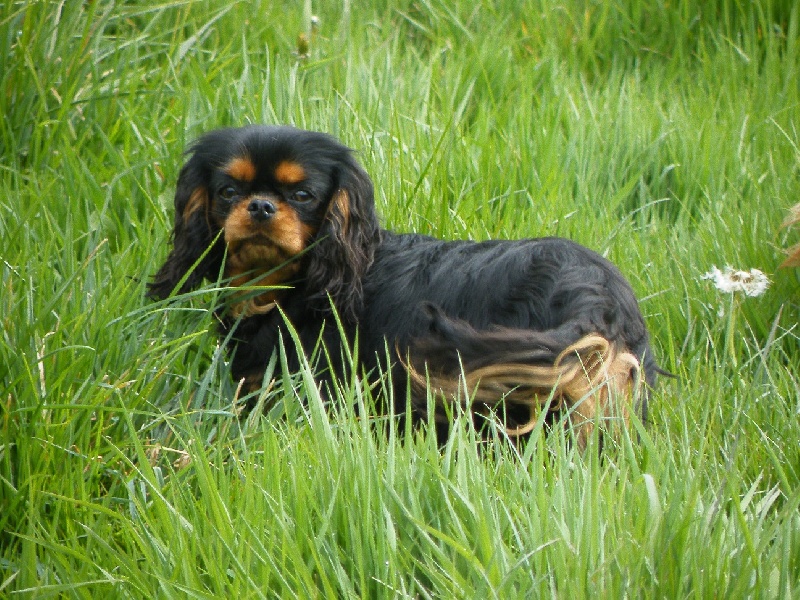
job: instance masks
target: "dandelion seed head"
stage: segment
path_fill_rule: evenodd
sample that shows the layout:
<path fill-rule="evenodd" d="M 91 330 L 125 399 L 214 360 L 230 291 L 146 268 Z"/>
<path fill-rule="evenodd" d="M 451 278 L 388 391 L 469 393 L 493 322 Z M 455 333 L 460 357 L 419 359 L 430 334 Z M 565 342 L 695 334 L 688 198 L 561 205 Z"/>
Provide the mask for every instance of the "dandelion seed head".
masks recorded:
<path fill-rule="evenodd" d="M 769 278 L 761 271 L 757 269 L 751 269 L 748 271 L 740 270 L 736 270 L 729 266 L 723 271 L 713 265 L 711 270 L 703 275 L 701 279 L 708 279 L 712 280 L 715 286 L 720 292 L 727 293 L 741 292 L 748 296 L 754 297 L 761 296 L 768 288 L 770 284 Z"/>

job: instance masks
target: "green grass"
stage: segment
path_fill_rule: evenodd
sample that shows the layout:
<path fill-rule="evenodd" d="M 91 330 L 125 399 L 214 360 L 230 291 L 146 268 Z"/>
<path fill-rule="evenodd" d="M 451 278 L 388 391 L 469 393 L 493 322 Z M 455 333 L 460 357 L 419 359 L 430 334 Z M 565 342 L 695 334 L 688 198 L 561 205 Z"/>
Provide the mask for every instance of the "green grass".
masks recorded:
<path fill-rule="evenodd" d="M 800 596 L 800 370 L 798 272 L 775 268 L 800 233 L 778 228 L 785 212 L 800 196 L 800 8 L 788 0 L 561 2 L 554 0 L 409 0 L 393 2 L 4 2 L 0 14 L 0 597 L 263 597 L 597 597 L 784 598 Z M 353 404 L 370 405 L 375 393 L 355 381 L 341 387 L 340 409 L 325 413 L 306 372 L 291 375 L 274 362 L 275 382 L 261 397 L 271 410 L 240 421 L 234 413 L 235 388 L 217 344 L 208 291 L 176 306 L 145 301 L 145 283 L 166 253 L 174 182 L 188 141 L 208 128 L 250 122 L 289 123 L 333 133 L 354 148 L 376 184 L 376 198 L 386 226 L 456 239 L 564 235 L 599 250 L 620 265 L 638 293 L 661 363 L 679 378 L 663 381 L 653 397 L 652 426 L 602 456 L 576 454 L 562 436 L 536 437 L 519 453 L 501 442 L 479 450 L 472 431 L 459 419 L 444 450 L 425 435 L 354 417 Z M 718 293 L 701 274 L 728 265 L 767 271 L 773 283 L 764 297 L 732 297 Z M 299 56 L 297 36 L 309 35 L 310 55 Z"/>

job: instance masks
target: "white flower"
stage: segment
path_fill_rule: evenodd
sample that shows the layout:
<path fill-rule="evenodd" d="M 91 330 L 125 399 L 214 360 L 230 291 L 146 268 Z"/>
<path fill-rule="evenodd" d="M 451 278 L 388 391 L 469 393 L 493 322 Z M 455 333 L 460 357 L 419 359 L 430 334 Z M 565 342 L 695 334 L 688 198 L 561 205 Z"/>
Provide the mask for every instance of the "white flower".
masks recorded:
<path fill-rule="evenodd" d="M 735 270 L 728 266 L 722 272 L 714 265 L 711 270 L 703 275 L 701 279 L 711 279 L 718 290 L 725 293 L 743 292 L 745 295 L 755 297 L 762 295 L 769 287 L 770 281 L 766 275 L 761 271 L 757 269 L 750 269 L 749 271 Z"/>

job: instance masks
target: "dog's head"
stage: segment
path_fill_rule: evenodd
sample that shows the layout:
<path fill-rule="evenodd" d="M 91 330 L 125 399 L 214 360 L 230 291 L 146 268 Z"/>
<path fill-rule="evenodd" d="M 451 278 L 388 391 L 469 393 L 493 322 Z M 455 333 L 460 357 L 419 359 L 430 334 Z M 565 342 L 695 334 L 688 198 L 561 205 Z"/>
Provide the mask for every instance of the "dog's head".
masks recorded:
<path fill-rule="evenodd" d="M 212 131 L 195 142 L 188 151 L 190 158 L 180 172 L 175 197 L 175 218 L 171 252 L 149 286 L 150 297 L 166 298 L 173 292 L 187 292 L 200 284 L 204 277 L 215 281 L 220 276 L 225 284 L 236 288 L 249 282 L 275 290 L 278 285 L 302 290 L 311 305 L 321 310 L 329 308 L 328 296 L 342 316 L 355 316 L 361 301 L 361 279 L 372 261 L 380 232 L 374 208 L 372 182 L 347 148 L 328 135 L 288 127 L 252 126 Z M 255 305 L 268 305 L 288 292 L 272 291 L 255 298 Z"/>

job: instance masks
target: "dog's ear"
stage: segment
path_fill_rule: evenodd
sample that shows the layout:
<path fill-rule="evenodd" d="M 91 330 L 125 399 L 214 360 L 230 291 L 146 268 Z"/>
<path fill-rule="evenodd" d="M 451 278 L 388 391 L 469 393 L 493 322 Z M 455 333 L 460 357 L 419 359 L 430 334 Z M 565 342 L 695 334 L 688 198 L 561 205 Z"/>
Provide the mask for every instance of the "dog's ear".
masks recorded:
<path fill-rule="evenodd" d="M 208 185 L 209 173 L 204 158 L 195 153 L 180 171 L 174 200 L 175 208 L 174 227 L 172 233 L 173 248 L 162 266 L 148 285 L 148 297 L 159 299 L 167 298 L 173 291 L 183 293 L 196 288 L 205 276 L 215 276 L 221 265 L 221 251 L 218 247 L 208 248 L 214 241 L 219 228 L 213 225 L 210 216 L 210 198 Z M 183 284 L 176 290 L 177 285 L 183 280 Z"/>
<path fill-rule="evenodd" d="M 379 242 L 380 229 L 374 206 L 373 185 L 368 175 L 355 160 L 348 156 L 339 169 L 338 187 L 330 200 L 324 220 L 309 252 L 307 275 L 307 291 L 312 302 L 317 308 L 324 310 L 330 307 L 328 296 L 342 318 L 355 319 L 360 311 L 363 297 L 362 280 L 374 257 L 375 248 Z"/>

